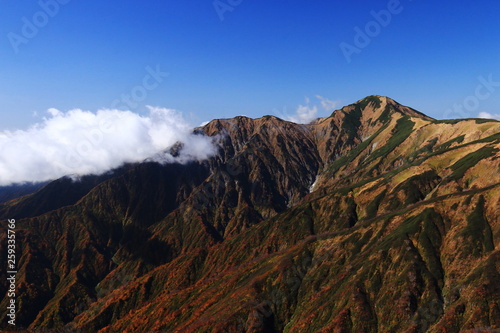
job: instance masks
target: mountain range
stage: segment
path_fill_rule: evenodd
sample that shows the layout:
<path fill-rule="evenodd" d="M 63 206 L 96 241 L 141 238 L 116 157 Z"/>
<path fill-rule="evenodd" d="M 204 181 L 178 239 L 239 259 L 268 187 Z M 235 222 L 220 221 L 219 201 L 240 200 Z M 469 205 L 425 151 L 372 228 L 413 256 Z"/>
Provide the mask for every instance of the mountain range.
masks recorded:
<path fill-rule="evenodd" d="M 15 219 L 18 260 L 17 287 L 17 324 L 18 328 L 75 332 L 456 332 L 499 332 L 500 316 L 500 121 L 481 119 L 436 120 L 386 97 L 373 95 L 342 108 L 307 125 L 291 123 L 270 115 L 255 119 L 241 117 L 214 120 L 194 130 L 196 134 L 210 136 L 219 151 L 207 160 L 164 165 L 148 161 L 126 165 L 101 176 L 85 176 L 78 180 L 64 178 L 43 184 L 0 189 L 0 219 Z M 7 272 L 0 271 L 0 315 L 7 319 Z M 0 226 L 0 253 L 7 253 L 7 225 Z M 7 267 L 6 255 L 0 256 L 0 267 Z M 0 328 L 11 329 L 4 318 Z"/>

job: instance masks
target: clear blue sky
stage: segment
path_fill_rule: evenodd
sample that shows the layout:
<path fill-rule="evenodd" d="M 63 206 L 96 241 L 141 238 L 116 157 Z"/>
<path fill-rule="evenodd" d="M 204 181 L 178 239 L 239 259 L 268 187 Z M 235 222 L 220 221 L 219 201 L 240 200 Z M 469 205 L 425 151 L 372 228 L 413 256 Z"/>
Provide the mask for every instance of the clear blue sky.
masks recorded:
<path fill-rule="evenodd" d="M 339 46 L 342 42 L 354 45 L 355 27 L 363 29 L 374 19 L 370 12 L 388 9 L 388 1 L 244 0 L 231 11 L 224 12 L 222 22 L 211 0 L 157 0 L 145 1 L 117 0 L 73 0 L 61 6 L 56 14 L 45 21 L 38 1 L 0 0 L 0 129 L 24 128 L 40 119 L 48 108 L 54 107 L 64 111 L 74 108 L 93 110 L 110 106 L 114 100 L 140 86 L 149 66 L 170 73 L 158 87 L 150 91 L 133 111 L 144 112 L 146 104 L 178 109 L 193 117 L 195 122 L 244 114 L 253 117 L 275 114 L 277 110 L 291 112 L 308 97 L 315 103 L 314 95 L 320 95 L 346 105 L 370 94 L 386 95 L 436 118 L 443 118 L 446 110 L 474 94 L 481 75 L 500 81 L 500 4 L 497 0 L 457 1 L 401 0 L 402 11 L 392 15 L 391 21 L 348 63 Z M 465 114 L 471 117 L 480 112 L 500 113 L 500 87 L 495 87 L 488 98 Z M 32 23 L 36 17 L 39 21 L 38 33 L 17 46 L 17 54 L 11 42 L 13 33 L 21 37 L 26 20 Z M 221 0 L 222 3 L 237 3 L 237 0 Z"/>

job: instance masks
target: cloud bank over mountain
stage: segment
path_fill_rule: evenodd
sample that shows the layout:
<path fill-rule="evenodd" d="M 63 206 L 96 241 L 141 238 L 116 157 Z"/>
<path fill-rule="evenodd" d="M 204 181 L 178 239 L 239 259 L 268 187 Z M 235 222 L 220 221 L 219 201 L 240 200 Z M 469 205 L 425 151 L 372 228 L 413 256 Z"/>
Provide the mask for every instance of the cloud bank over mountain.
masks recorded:
<path fill-rule="evenodd" d="M 151 157 L 157 161 L 165 163 L 183 162 L 205 159 L 215 153 L 215 148 L 210 138 L 192 133 L 192 128 L 179 111 L 156 107 L 149 107 L 149 115 L 143 116 L 132 112 L 106 109 L 93 112 L 76 109 L 66 112 L 49 108 L 47 118 L 25 130 L 7 131 L 0 133 L 0 186 L 16 183 L 45 181 L 55 179 L 66 175 L 79 176 L 91 174 L 102 174 L 125 163 L 140 162 Z M 179 155 L 173 156 L 164 150 L 179 142 L 184 145 Z"/>

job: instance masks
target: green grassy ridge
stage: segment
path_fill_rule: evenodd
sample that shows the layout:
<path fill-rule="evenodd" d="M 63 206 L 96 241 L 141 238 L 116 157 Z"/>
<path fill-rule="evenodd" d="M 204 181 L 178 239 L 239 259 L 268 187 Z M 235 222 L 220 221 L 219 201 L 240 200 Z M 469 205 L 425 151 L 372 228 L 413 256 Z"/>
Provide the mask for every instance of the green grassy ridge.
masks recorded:
<path fill-rule="evenodd" d="M 388 127 L 388 123 L 385 123 L 383 126 L 368 138 L 346 154 L 338 158 L 328 165 L 326 169 L 326 177 L 331 176 L 341 168 L 341 167 L 349 164 L 361 154 L 364 150 L 368 148 L 375 138 L 381 133 Z"/>
<path fill-rule="evenodd" d="M 442 286 L 442 282 L 444 278 L 444 271 L 441 262 L 439 252 L 445 232 L 445 224 L 442 216 L 434 211 L 429 211 L 423 220 L 422 229 L 418 237 L 418 242 L 421 249 L 422 256 L 430 273 L 431 273 L 436 280 L 441 282 L 440 288 Z"/>
<path fill-rule="evenodd" d="M 445 142 L 436 147 L 435 151 L 446 151 L 453 143 L 457 143 L 458 144 L 462 143 L 465 137 L 465 135 L 460 135 Z"/>
<path fill-rule="evenodd" d="M 485 200 L 483 195 L 480 195 L 478 200 L 474 209 L 467 217 L 467 225 L 461 232 L 456 235 L 459 237 L 463 237 L 469 241 L 465 243 L 469 246 L 461 251 L 463 255 L 467 255 L 471 254 L 474 256 L 480 256 L 485 254 L 494 250 L 494 245 L 491 227 L 488 221 L 485 217 Z"/>
<path fill-rule="evenodd" d="M 368 105 L 372 104 L 375 109 L 381 108 L 380 107 L 382 102 L 380 98 L 374 94 L 363 99 L 356 104 L 362 109 L 365 109 Z"/>
<path fill-rule="evenodd" d="M 398 184 L 391 192 L 390 196 L 388 198 L 390 210 L 396 210 L 405 206 L 416 203 L 425 198 L 427 194 L 431 192 L 440 181 L 441 179 L 437 173 L 431 169 L 420 174 L 415 175 Z M 398 193 L 402 191 L 406 199 L 402 202 L 397 197 Z"/>
<path fill-rule="evenodd" d="M 419 157 L 411 162 L 410 166 L 414 166 L 422 164 L 426 160 L 433 157 L 459 149 L 464 148 L 468 146 L 480 143 L 500 143 L 500 133 L 495 133 L 484 138 L 468 142 L 464 144 L 460 144 L 453 147 L 450 147 L 451 144 L 456 143 L 461 143 L 464 139 L 464 135 L 461 135 L 455 138 L 451 139 L 444 143 L 436 147 L 432 150 L 426 155 Z"/>
<path fill-rule="evenodd" d="M 428 159 L 433 157 L 459 149 L 464 148 L 468 146 L 480 143 L 491 143 L 500 142 L 500 133 L 496 133 L 485 138 L 476 140 L 452 147 L 448 147 L 455 142 L 459 143 L 463 142 L 464 136 L 465 135 L 461 135 L 446 142 L 438 146 L 427 154 L 416 159 L 410 162 L 407 167 L 420 165 Z M 389 172 L 390 173 L 400 169 L 399 168 Z"/>
<path fill-rule="evenodd" d="M 353 184 L 332 189 L 327 193 L 315 199 L 315 200 L 320 199 L 333 193 L 338 193 L 343 195 L 347 195 L 348 193 L 353 191 L 357 188 L 359 188 L 369 183 L 374 182 L 380 179 L 383 179 L 382 183 L 374 185 L 378 187 L 389 184 L 392 177 L 405 170 L 415 165 L 413 163 L 408 165 L 404 165 L 400 167 L 380 175 L 373 177 L 366 178 Z"/>
<path fill-rule="evenodd" d="M 391 105 L 389 104 L 388 103 L 379 117 L 378 117 L 376 121 L 381 123 L 384 124 L 388 124 L 390 121 L 394 112 L 396 112 L 395 108 Z"/>
<path fill-rule="evenodd" d="M 375 160 L 380 157 L 386 156 L 390 153 L 410 136 L 413 130 L 415 123 L 411 121 L 411 117 L 407 116 L 403 116 L 402 118 L 398 119 L 395 126 L 392 131 L 392 135 L 385 145 L 372 152 L 368 158 L 362 163 L 365 165 Z"/>
<path fill-rule="evenodd" d="M 353 228 L 346 229 L 343 231 L 339 231 L 339 235 L 347 232 L 360 229 L 358 228 L 366 227 L 366 223 L 374 223 L 382 220 L 387 221 L 396 216 L 404 215 L 405 214 L 412 210 L 418 209 L 418 207 L 427 205 L 444 200 L 446 200 L 456 196 L 462 197 L 480 193 L 491 189 L 497 186 L 500 186 L 500 184 L 496 184 L 483 189 L 473 190 L 456 193 L 449 194 L 442 196 L 423 201 L 420 201 L 416 204 L 409 207 L 405 207 L 396 211 L 391 212 L 374 218 L 361 218 L 358 222 L 365 222 L 356 224 Z M 431 215 L 436 216 L 436 214 L 431 214 L 431 211 L 427 211 L 423 216 L 422 220 L 425 222 L 429 217 Z M 337 194 L 342 195 L 344 194 L 337 191 L 327 195 L 330 196 Z M 281 219 L 278 215 L 274 223 Z M 324 198 L 324 197 L 313 200 L 316 202 Z M 300 213 L 296 212 L 293 214 L 296 215 Z M 295 208 L 300 211 L 300 207 Z M 242 238 L 247 236 L 241 235 Z M 268 225 L 271 226 L 273 222 Z M 411 218 L 410 219 L 410 225 L 411 223 Z M 263 223 L 266 224 L 267 221 Z"/>
<path fill-rule="evenodd" d="M 361 170 L 367 166 L 370 163 L 381 157 L 385 156 L 392 151 L 409 137 L 415 123 L 411 121 L 409 116 L 405 116 L 399 119 L 396 125 L 393 129 L 393 133 L 399 133 L 394 137 L 393 135 L 391 138 L 385 145 L 370 153 L 370 155 L 357 166 L 356 170 Z M 337 160 L 332 163 L 331 167 L 327 167 L 329 171 L 328 175 L 331 175 L 343 165 L 351 162 L 365 149 L 369 146 L 369 145 L 381 132 L 387 128 L 388 122 L 377 131 L 377 132 L 364 142 L 361 145 L 361 147 L 357 148 L 346 155 Z M 379 177 L 373 178 L 369 176 L 372 172 L 378 168 L 381 163 L 381 160 L 372 166 L 366 171 L 362 177 L 366 179 L 371 179 L 373 180 Z M 350 175 L 344 178 L 351 177 L 355 170 Z"/>
<path fill-rule="evenodd" d="M 392 177 L 401 172 L 411 167 L 420 165 L 428 159 L 457 149 L 463 148 L 467 146 L 483 142 L 493 142 L 500 139 L 500 133 L 494 134 L 483 139 L 477 140 L 457 146 L 449 148 L 442 149 L 431 151 L 426 155 L 422 156 L 399 167 L 374 177 L 368 177 L 352 185 L 347 186 L 342 189 L 343 193 L 351 191 L 355 188 L 363 185 L 370 182 L 375 181 L 381 178 L 388 180 Z M 453 142 L 457 142 L 461 139 L 456 138 L 457 141 L 453 141 L 453 139 L 445 143 L 446 144 Z M 385 185 L 388 181 L 384 181 Z"/>
<path fill-rule="evenodd" d="M 500 132 L 489 136 L 485 138 L 474 141 L 474 143 L 499 143 L 500 141 Z"/>
<path fill-rule="evenodd" d="M 411 134 L 415 123 L 411 121 L 411 117 L 405 115 L 397 121 L 395 128 L 393 130 L 393 135 L 389 141 L 383 146 L 372 152 L 356 169 L 361 169 L 378 158 L 386 156 L 408 138 Z M 326 167 L 325 176 L 330 177 L 343 166 L 347 165 L 357 158 L 364 150 L 366 150 L 377 136 L 388 127 L 393 109 L 392 105 L 387 105 L 383 113 L 377 120 L 385 124 L 379 130 L 348 153 L 340 157 L 331 163 Z M 412 153 L 408 158 L 404 158 L 410 163 L 421 154 L 429 153 L 433 153 L 433 149 L 437 141 L 437 137 L 428 141 L 428 144 L 422 147 L 418 150 Z M 435 148 L 439 150 L 446 148 L 454 142 L 463 142 L 463 136 L 453 139 Z M 377 163 L 365 174 L 367 174 L 378 167 L 381 163 Z M 368 101 L 363 105 L 367 105 Z"/>
<path fill-rule="evenodd" d="M 384 125 L 367 139 L 363 141 L 345 155 L 338 158 L 331 163 L 326 168 L 326 175 L 333 175 L 342 166 L 350 163 L 362 152 L 370 145 L 374 138 L 376 138 L 383 130 L 387 128 L 390 121 L 391 108 L 388 104 L 385 109 L 383 115 L 387 116 L 377 118 L 377 120 L 382 122 Z M 361 124 L 359 120 L 361 117 L 361 112 L 371 103 L 378 109 L 381 105 L 381 100 L 376 96 L 369 96 L 358 103 L 354 105 L 354 112 L 345 112 L 346 118 L 348 119 L 346 131 L 349 135 L 349 139 L 352 141 L 354 135 L 356 134 L 357 130 Z"/>
<path fill-rule="evenodd" d="M 364 150 L 366 150 L 376 137 L 386 129 L 388 128 L 390 121 L 391 110 L 390 112 L 391 105 L 388 105 L 382 116 L 377 120 L 383 122 L 383 126 L 368 138 L 346 154 L 338 158 L 331 163 L 326 167 L 325 176 L 330 177 L 338 171 L 342 166 L 347 165 L 357 158 Z M 359 169 L 367 163 L 367 160 L 365 160 L 356 168 Z M 387 118 L 385 118 L 384 113 L 386 114 Z M 370 153 L 370 157 L 372 156 Z"/>
<path fill-rule="evenodd" d="M 476 124 L 481 124 L 491 122 L 498 122 L 498 121 L 493 119 L 479 118 L 463 118 L 459 119 L 449 119 L 435 120 L 431 121 L 436 124 L 449 124 L 453 125 L 463 121 L 470 121 L 472 120 L 476 122 Z"/>
<path fill-rule="evenodd" d="M 358 223 L 354 226 L 352 230 L 359 228 L 366 227 L 373 223 L 376 223 L 382 221 L 387 221 L 394 217 L 406 214 L 410 211 L 414 209 L 418 209 L 418 207 L 425 206 L 456 197 L 466 197 L 465 201 L 466 200 L 471 199 L 475 195 L 483 193 L 488 191 L 496 187 L 500 187 L 500 183 L 497 183 L 484 188 L 468 190 L 459 192 L 451 193 L 437 197 L 433 197 L 426 200 L 420 201 L 408 207 L 404 207 L 398 210 L 393 211 L 382 214 L 375 217 L 363 217 L 359 219 Z M 344 195 L 342 192 L 336 191 L 339 195 Z M 333 191 L 332 193 L 327 195 L 332 195 Z M 315 199 L 317 200 L 321 198 Z"/>
<path fill-rule="evenodd" d="M 414 160 L 416 158 L 421 154 L 426 154 L 432 152 L 434 147 L 436 144 L 438 140 L 438 138 L 437 137 L 427 141 L 427 144 L 426 144 L 420 148 L 409 154 L 407 158 L 406 159 L 410 161 Z"/>
<path fill-rule="evenodd" d="M 431 222 L 438 214 L 431 208 L 427 208 L 420 213 L 416 215 L 411 216 L 407 218 L 390 234 L 380 241 L 376 248 L 386 251 L 393 247 L 400 247 L 407 236 L 413 235 L 420 231 L 422 223 Z"/>
<path fill-rule="evenodd" d="M 378 184 L 375 186 L 381 186 L 388 183 L 392 177 L 405 170 L 413 166 L 419 165 L 427 159 L 434 156 L 463 147 L 469 144 L 474 144 L 473 143 L 468 143 L 461 146 L 449 148 L 443 151 L 436 151 L 429 154 L 429 156 L 424 156 L 419 159 L 383 174 L 373 177 L 369 177 L 362 180 L 353 184 L 332 190 L 332 193 L 335 192 L 345 195 L 357 188 L 361 187 L 366 184 L 383 178 L 384 180 L 382 184 Z M 476 190 L 470 190 L 462 193 L 476 193 Z M 495 184 L 487 187 L 487 189 L 496 186 Z M 458 193 L 452 193 L 448 195 L 455 195 L 453 194 L 461 195 Z M 320 198 L 328 195 L 328 193 L 320 197 Z M 432 202 L 433 198 L 429 200 L 425 200 Z M 438 199 L 442 197 L 438 197 L 433 199 Z"/>
<path fill-rule="evenodd" d="M 344 115 L 341 131 L 341 136 L 343 133 L 347 134 L 347 139 L 345 144 L 353 144 L 357 134 L 358 129 L 361 127 L 362 108 L 358 105 L 354 105 L 354 110 L 347 112 L 343 111 Z"/>
<path fill-rule="evenodd" d="M 495 155 L 500 150 L 492 147 L 483 147 L 476 151 L 468 154 L 449 167 L 453 172 L 448 178 L 448 180 L 457 180 L 463 178 L 467 170 L 473 167 L 482 160 L 486 159 Z"/>
<path fill-rule="evenodd" d="M 365 213 L 365 218 L 369 218 L 374 217 L 378 214 L 379 207 L 382 201 L 385 197 L 387 193 L 387 189 L 385 189 L 380 193 L 367 205 Z"/>
<path fill-rule="evenodd" d="M 352 255 L 354 267 L 352 271 L 358 273 L 349 277 L 344 283 L 335 286 L 329 294 L 325 294 L 322 298 L 326 301 L 329 297 L 344 299 L 339 297 L 343 294 L 352 292 L 350 286 L 353 280 L 363 281 L 366 285 L 368 281 L 372 281 L 377 274 L 377 269 L 378 265 L 367 265 L 367 261 L 365 257 L 354 257 L 359 253 L 357 249 L 360 245 L 363 246 L 370 237 L 376 239 L 379 235 L 372 236 L 372 234 L 366 233 L 362 236 L 354 233 L 343 242 L 352 243 L 353 250 Z M 349 303 L 344 302 L 336 304 L 334 312 L 322 312 L 327 314 L 324 319 L 318 320 L 311 326 L 311 330 L 306 330 L 312 332 L 326 325 L 331 319 L 334 316 L 347 307 L 349 307 Z M 367 287 L 366 291 L 376 299 L 379 306 L 386 306 L 385 302 L 380 300 L 379 296 L 374 296 L 379 293 L 382 282 L 379 278 L 381 284 L 371 284 L 371 287 Z M 325 277 L 332 274 L 340 274 L 341 268 L 347 263 L 338 263 L 342 266 L 335 270 L 323 270 L 322 276 L 321 280 L 329 280 Z M 426 277 L 431 285 L 436 283 L 432 273 L 426 272 Z M 421 234 L 427 233 L 431 234 L 435 231 L 425 225 Z M 418 214 L 426 218 L 429 216 L 437 216 L 436 214 L 424 212 L 423 214 Z M 370 250 L 370 245 L 367 245 L 367 250 L 363 252 L 366 256 L 369 252 L 373 253 L 373 250 Z M 408 281 L 404 271 L 401 275 L 401 281 Z M 398 244 L 390 243 L 389 248 L 398 248 Z M 427 271 L 425 262 L 420 264 L 422 270 Z M 329 263 L 320 267 L 326 268 L 331 265 Z M 438 247 L 439 244 L 431 245 Z M 439 268 L 436 274 L 439 275 Z M 316 275 L 316 280 L 320 278 Z M 357 317 L 357 322 L 361 319 Z M 432 236 L 427 239 L 435 238 Z M 384 271 L 388 269 L 385 267 Z M 318 270 L 316 274 L 319 274 Z M 374 327 L 372 324 L 370 327 Z"/>

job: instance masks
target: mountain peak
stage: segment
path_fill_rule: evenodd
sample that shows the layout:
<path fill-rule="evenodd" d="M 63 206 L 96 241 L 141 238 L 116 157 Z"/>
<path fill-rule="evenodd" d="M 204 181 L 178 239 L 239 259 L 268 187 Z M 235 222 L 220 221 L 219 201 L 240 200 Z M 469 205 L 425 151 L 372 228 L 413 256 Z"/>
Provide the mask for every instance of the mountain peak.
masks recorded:
<path fill-rule="evenodd" d="M 407 116 L 421 118 L 430 121 L 434 120 L 434 119 L 414 109 L 401 104 L 389 97 L 378 95 L 370 95 L 352 104 L 346 106 L 341 109 L 344 113 L 349 112 L 355 112 L 363 114 L 368 112 L 378 114 L 378 118 L 384 118 L 390 114 L 397 113 Z M 336 111 L 334 111 L 333 116 Z"/>

